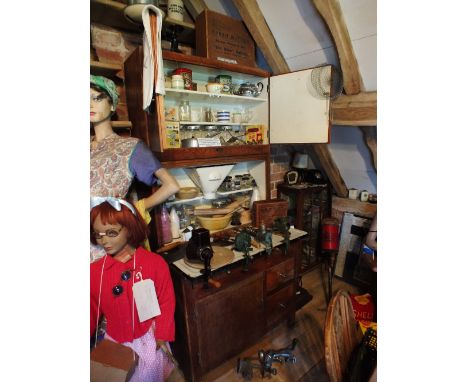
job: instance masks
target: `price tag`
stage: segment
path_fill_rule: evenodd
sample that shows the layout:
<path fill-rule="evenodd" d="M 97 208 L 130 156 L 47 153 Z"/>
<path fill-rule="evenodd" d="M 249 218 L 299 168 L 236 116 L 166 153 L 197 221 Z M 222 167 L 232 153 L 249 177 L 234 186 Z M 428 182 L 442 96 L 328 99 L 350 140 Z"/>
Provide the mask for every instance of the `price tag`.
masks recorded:
<path fill-rule="evenodd" d="M 135 283 L 133 286 L 133 293 L 137 309 L 140 323 L 150 319 L 161 314 L 160 308 L 156 294 L 154 283 L 152 279 L 148 279 Z"/>

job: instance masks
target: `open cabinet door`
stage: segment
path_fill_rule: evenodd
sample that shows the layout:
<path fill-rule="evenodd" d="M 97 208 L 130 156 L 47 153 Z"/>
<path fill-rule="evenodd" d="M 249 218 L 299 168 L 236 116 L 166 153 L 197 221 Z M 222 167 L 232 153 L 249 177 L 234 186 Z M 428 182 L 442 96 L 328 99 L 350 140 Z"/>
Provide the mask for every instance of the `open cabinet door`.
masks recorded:
<path fill-rule="evenodd" d="M 331 76 L 331 66 L 327 66 L 289 73 L 270 77 L 270 143 L 329 143 L 329 136 L 330 120 L 329 116 L 330 100 L 322 93 L 330 94 L 331 86 L 327 89 L 319 89 L 313 85 L 312 76 L 312 71 L 321 71 L 320 76 Z"/>

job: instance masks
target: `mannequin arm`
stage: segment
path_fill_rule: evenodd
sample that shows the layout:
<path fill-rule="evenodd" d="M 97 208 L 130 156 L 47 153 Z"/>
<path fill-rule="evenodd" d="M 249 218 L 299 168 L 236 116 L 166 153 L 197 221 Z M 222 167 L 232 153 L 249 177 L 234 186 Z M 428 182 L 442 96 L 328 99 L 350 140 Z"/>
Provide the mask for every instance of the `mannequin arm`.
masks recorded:
<path fill-rule="evenodd" d="M 166 200 L 172 195 L 176 193 L 180 188 L 175 178 L 164 168 L 161 168 L 155 171 L 155 174 L 161 182 L 161 186 L 152 194 L 148 197 L 144 199 L 145 205 L 145 209 L 149 210 L 153 207 L 162 203 Z"/>

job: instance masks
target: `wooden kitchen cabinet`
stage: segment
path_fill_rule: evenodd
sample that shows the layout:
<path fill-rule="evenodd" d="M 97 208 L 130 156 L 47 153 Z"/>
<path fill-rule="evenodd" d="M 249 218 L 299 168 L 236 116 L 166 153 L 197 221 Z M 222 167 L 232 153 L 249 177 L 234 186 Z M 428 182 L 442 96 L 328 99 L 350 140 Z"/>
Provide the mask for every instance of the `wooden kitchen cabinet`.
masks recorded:
<path fill-rule="evenodd" d="M 254 343 L 277 324 L 286 321 L 290 324 L 294 324 L 295 310 L 296 279 L 302 244 L 301 240 L 297 239 L 290 243 L 289 251 L 284 254 L 282 246 L 275 248 L 271 255 L 262 254 L 256 255 L 247 272 L 242 272 L 242 260 L 216 272 L 211 276 L 222 284 L 220 288 L 204 288 L 202 279 L 189 277 L 174 265 L 170 266 L 176 297 L 176 340 L 171 346 L 187 381 L 199 381 L 202 376 Z"/>

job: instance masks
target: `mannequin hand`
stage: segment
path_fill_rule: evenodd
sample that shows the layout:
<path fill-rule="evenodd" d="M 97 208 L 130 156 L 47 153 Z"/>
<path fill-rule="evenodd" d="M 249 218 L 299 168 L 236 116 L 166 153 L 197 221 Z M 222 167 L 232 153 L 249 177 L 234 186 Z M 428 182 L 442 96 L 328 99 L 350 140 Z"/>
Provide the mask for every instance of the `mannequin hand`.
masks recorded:
<path fill-rule="evenodd" d="M 167 347 L 166 346 L 165 341 L 161 340 L 156 340 L 157 346 L 157 350 L 159 350 L 162 346 L 164 351 L 167 351 Z"/>
<path fill-rule="evenodd" d="M 168 348 L 167 349 L 166 341 L 160 340 L 156 340 L 157 346 L 157 350 L 161 349 L 170 360 L 176 365 L 177 365 L 177 362 L 172 354 Z"/>

